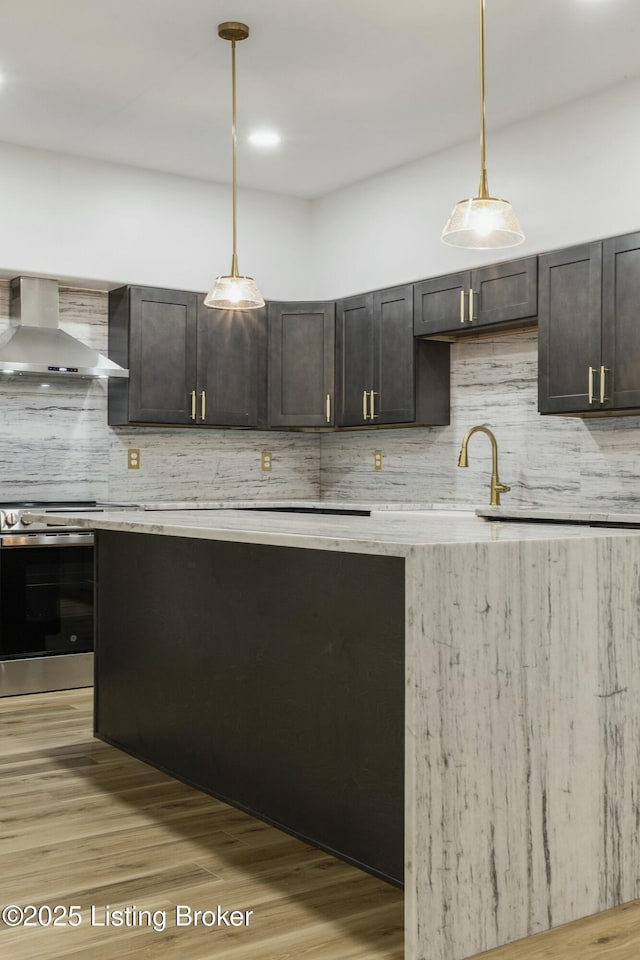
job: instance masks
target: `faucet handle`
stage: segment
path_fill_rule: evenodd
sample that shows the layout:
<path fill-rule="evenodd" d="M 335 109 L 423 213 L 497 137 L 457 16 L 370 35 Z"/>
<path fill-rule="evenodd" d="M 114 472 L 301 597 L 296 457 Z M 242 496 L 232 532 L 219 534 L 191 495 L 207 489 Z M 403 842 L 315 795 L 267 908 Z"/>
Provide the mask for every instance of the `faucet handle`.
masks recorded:
<path fill-rule="evenodd" d="M 491 497 L 490 502 L 491 506 L 500 506 L 500 495 L 503 493 L 509 492 L 511 489 L 509 485 L 503 483 L 496 478 L 498 477 L 493 475 L 491 485 Z"/>

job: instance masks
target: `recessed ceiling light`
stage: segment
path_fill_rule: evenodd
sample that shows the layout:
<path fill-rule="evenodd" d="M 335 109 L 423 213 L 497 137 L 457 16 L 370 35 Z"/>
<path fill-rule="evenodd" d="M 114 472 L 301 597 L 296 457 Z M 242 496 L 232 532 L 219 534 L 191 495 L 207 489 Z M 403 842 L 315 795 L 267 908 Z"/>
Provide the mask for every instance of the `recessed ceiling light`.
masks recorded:
<path fill-rule="evenodd" d="M 261 130 L 250 134 L 249 141 L 253 146 L 267 148 L 274 147 L 280 144 L 281 138 L 277 131 Z"/>

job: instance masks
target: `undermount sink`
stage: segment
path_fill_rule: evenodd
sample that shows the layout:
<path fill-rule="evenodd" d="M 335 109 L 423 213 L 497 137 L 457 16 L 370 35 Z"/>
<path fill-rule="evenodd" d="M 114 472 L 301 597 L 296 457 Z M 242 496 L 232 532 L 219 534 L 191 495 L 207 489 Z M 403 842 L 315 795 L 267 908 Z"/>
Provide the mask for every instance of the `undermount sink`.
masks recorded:
<path fill-rule="evenodd" d="M 390 513 L 400 515 L 442 516 L 463 516 L 475 513 L 472 507 L 462 509 L 456 508 L 405 508 L 395 507 L 388 509 L 382 509 L 378 507 L 373 507 L 370 512 L 381 513 Z"/>
<path fill-rule="evenodd" d="M 519 508 L 502 505 L 498 507 L 489 507 L 476 509 L 476 515 L 486 520 L 537 523 L 552 523 L 578 525 L 619 527 L 640 527 L 640 513 L 608 511 L 597 512 L 588 510 L 552 508 Z"/>
<path fill-rule="evenodd" d="M 321 514 L 325 515 L 346 516 L 360 516 L 369 517 L 372 511 L 368 509 L 336 508 L 314 507 L 316 506 L 302 507 L 284 507 L 249 507 L 241 509 L 253 512 L 286 513 L 309 514 L 316 515 Z"/>

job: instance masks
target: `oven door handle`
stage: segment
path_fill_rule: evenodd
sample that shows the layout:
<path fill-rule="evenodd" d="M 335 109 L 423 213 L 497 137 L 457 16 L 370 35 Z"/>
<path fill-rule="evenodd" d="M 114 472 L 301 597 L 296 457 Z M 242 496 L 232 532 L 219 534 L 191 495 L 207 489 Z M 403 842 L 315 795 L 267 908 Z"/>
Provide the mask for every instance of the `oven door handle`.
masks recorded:
<path fill-rule="evenodd" d="M 0 547 L 5 548 L 42 547 L 60 547 L 86 545 L 92 545 L 94 541 L 94 535 L 91 531 L 86 533 L 64 533 L 54 534 L 45 533 L 41 534 L 7 535 L 0 537 Z"/>

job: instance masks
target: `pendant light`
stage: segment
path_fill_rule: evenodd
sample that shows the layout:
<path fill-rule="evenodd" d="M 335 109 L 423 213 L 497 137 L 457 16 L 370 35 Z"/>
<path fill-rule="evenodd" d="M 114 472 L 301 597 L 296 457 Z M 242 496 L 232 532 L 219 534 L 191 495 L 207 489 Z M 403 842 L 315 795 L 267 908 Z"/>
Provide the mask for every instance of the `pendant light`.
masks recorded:
<path fill-rule="evenodd" d="M 442 242 L 454 246 L 476 249 L 488 249 L 503 248 L 520 244 L 526 238 L 509 201 L 490 196 L 488 185 L 486 166 L 485 93 L 485 55 L 484 28 L 485 0 L 480 0 L 480 88 L 481 122 L 480 138 L 481 154 L 480 181 L 477 196 L 458 202 L 454 208 L 442 234 Z"/>
<path fill-rule="evenodd" d="M 247 38 L 249 34 L 249 27 L 245 24 L 237 22 L 225 22 L 218 25 L 218 37 L 231 42 L 232 85 L 232 258 L 230 274 L 217 277 L 203 304 L 207 307 L 238 311 L 264 307 L 264 301 L 253 278 L 241 275 L 238 270 L 237 251 L 237 169 L 236 70 L 236 43 Z"/>

